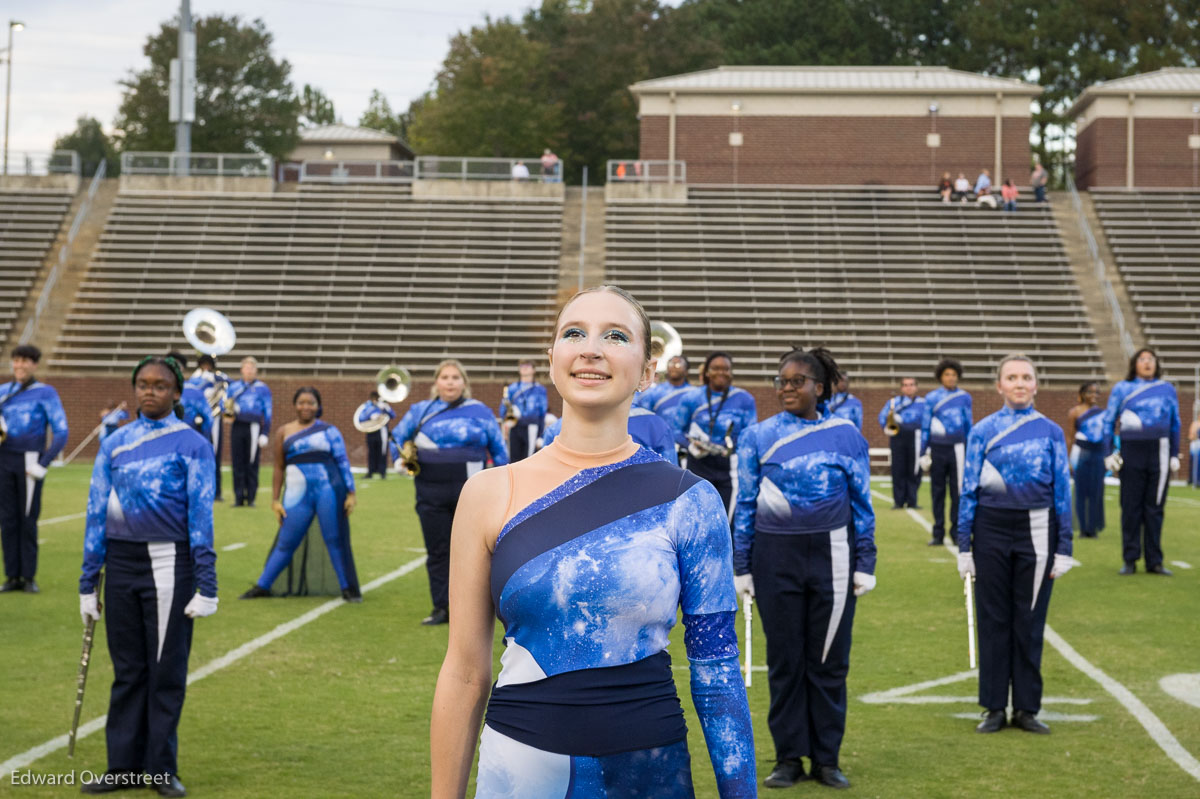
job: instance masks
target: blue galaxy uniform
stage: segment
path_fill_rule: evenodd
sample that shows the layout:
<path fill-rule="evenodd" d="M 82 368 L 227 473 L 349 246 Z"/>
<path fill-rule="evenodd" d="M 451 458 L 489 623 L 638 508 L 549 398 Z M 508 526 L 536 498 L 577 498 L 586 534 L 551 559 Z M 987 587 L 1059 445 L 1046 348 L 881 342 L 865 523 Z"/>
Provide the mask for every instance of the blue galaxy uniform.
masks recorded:
<path fill-rule="evenodd" d="M 1085 537 L 1094 537 L 1105 527 L 1104 504 L 1104 478 L 1106 470 L 1104 463 L 1104 408 L 1098 406 L 1087 409 L 1075 419 L 1076 430 L 1071 456 L 1074 475 L 1075 497 L 1075 516 L 1081 535 Z"/>
<path fill-rule="evenodd" d="M 585 469 L 517 513 L 500 531 L 491 565 L 491 596 L 506 633 L 502 669 L 492 691 L 480 748 L 476 798 L 513 797 L 536 799 L 652 797 L 670 799 L 694 796 L 684 723 L 667 653 L 668 635 L 682 609 L 693 701 L 704 733 L 721 798 L 756 796 L 753 731 L 739 667 L 728 527 L 719 497 L 710 485 L 641 447 L 632 457 L 617 463 Z"/>
<path fill-rule="evenodd" d="M 685 394 L 695 386 L 686 381 L 679 386 L 675 386 L 668 382 L 657 383 L 646 391 L 635 395 L 633 406 L 650 410 L 665 420 L 672 429 L 676 445 L 681 449 L 686 449 L 688 442 L 683 433 L 677 430 L 676 417 L 676 409 Z"/>
<path fill-rule="evenodd" d="M 509 405 L 515 407 L 520 417 L 509 433 L 509 452 L 511 461 L 516 462 L 532 454 L 538 438 L 542 437 L 545 417 L 548 411 L 548 396 L 545 386 L 535 382 L 525 382 L 517 381 L 505 386 L 502 400 L 497 415 L 504 420 Z"/>
<path fill-rule="evenodd" d="M 891 451 L 891 469 L 894 503 L 896 507 L 918 507 L 917 500 L 921 476 L 919 456 L 923 450 L 921 429 L 926 403 L 924 398 L 898 395 L 889 400 L 880 410 L 878 420 L 881 429 L 885 429 L 889 412 L 893 410 L 900 427 L 900 433 L 888 438 Z"/>
<path fill-rule="evenodd" d="M 256 583 L 260 588 L 269 590 L 292 560 L 293 555 L 307 534 L 312 521 L 316 518 L 341 590 L 359 594 L 359 585 L 351 548 L 349 521 L 343 507 L 347 496 L 356 490 L 342 434 L 337 428 L 317 419 L 309 426 L 288 437 L 283 443 L 286 468 L 282 503 L 286 513 L 263 571 Z M 289 585 L 281 593 L 299 593 L 297 586 Z"/>
<path fill-rule="evenodd" d="M 239 378 L 228 385 L 225 403 L 226 409 L 232 406 L 237 410 L 231 429 L 231 454 L 235 500 L 235 505 L 255 504 L 258 487 L 259 467 L 259 435 L 268 435 L 271 425 L 273 401 L 271 391 L 265 383 L 257 379 L 248 384 Z"/>
<path fill-rule="evenodd" d="M 206 382 L 187 380 L 181 392 L 180 402 L 184 409 L 184 421 L 190 425 L 207 440 L 211 442 L 213 421 L 209 402 L 204 392 Z"/>
<path fill-rule="evenodd" d="M 675 430 L 687 438 L 724 445 L 728 440 L 735 452 L 741 431 L 757 422 L 757 410 L 753 395 L 733 385 L 725 392 L 714 392 L 707 386 L 701 385 L 683 393 L 675 409 Z M 736 489 L 734 483 L 737 476 L 731 457 L 714 454 L 699 456 L 689 451 L 687 459 L 687 469 L 709 481 L 716 487 L 731 516 Z"/>
<path fill-rule="evenodd" d="M 99 437 L 101 442 L 119 428 L 120 424 L 130 418 L 128 412 L 123 408 L 117 408 L 107 414 L 102 418 L 101 423 L 102 428 Z"/>
<path fill-rule="evenodd" d="M 1066 442 L 1061 428 L 1033 408 L 1013 409 L 1006 407 L 976 423 L 969 434 L 958 528 L 959 551 L 974 551 L 980 663 L 979 674 L 980 704 L 989 711 L 1006 709 L 1011 685 L 1013 708 L 1036 714 L 1041 707 L 1042 683 L 1040 668 L 1044 628 L 1052 584 L 1049 575 L 1055 554 L 1072 554 L 1070 477 Z"/>
<path fill-rule="evenodd" d="M 853 572 L 875 573 L 875 520 L 870 497 L 868 444 L 851 421 L 827 414 L 810 421 L 784 411 L 744 430 L 738 448 L 738 491 L 734 522 L 734 572 L 740 574 L 753 573 L 757 601 L 766 636 L 771 703 L 768 720 L 779 760 L 810 757 L 814 765 L 837 766 L 847 707 L 846 685 L 854 611 Z"/>
<path fill-rule="evenodd" d="M 1178 457 L 1181 425 L 1176 388 L 1164 380 L 1139 378 L 1117 382 L 1111 391 L 1104 418 L 1104 445 L 1106 454 L 1112 452 L 1114 435 L 1119 431 L 1121 452 L 1124 462 L 1119 472 L 1122 519 L 1123 558 L 1126 564 L 1135 564 L 1144 554 L 1147 570 L 1162 566 L 1161 535 L 1170 469 L 1169 458 Z"/>
<path fill-rule="evenodd" d="M 365 433 L 368 457 L 367 478 L 377 473 L 382 479 L 386 479 L 387 471 L 388 445 L 389 439 L 387 425 L 371 433 Z M 395 412 L 387 402 L 369 400 L 361 405 L 355 412 L 356 419 L 360 423 L 364 423 L 385 414 L 389 420 L 394 420 L 396 416 Z"/>
<path fill-rule="evenodd" d="M 970 394 L 961 389 L 950 390 L 940 387 L 926 395 L 921 425 L 922 455 L 929 450 L 932 462 L 930 467 L 931 499 L 934 521 L 932 532 L 932 540 L 941 545 L 946 532 L 945 515 L 945 495 L 948 484 L 951 498 L 950 531 L 951 539 L 958 537 L 956 529 L 965 456 L 965 443 L 972 424 L 972 399 Z"/>
<path fill-rule="evenodd" d="M 391 432 L 391 451 L 393 460 L 399 461 L 401 448 L 405 442 L 415 439 L 420 470 L 414 481 L 416 492 L 416 510 L 421 523 L 427 554 L 426 563 L 434 609 L 446 609 L 448 602 L 449 545 L 451 528 L 460 493 L 468 477 L 484 467 L 489 457 L 495 466 L 506 465 L 508 460 L 499 425 L 487 406 L 477 400 L 461 399 L 449 405 L 441 399 L 431 399 L 414 403 Z"/>
<path fill-rule="evenodd" d="M 834 393 L 827 404 L 827 410 L 831 415 L 851 421 L 860 432 L 862 431 L 863 419 L 864 414 L 861 400 L 847 392 L 842 393 Z"/>
<path fill-rule="evenodd" d="M 0 446 L 0 539 L 3 548 L 5 575 L 10 580 L 33 581 L 36 573 L 38 552 L 38 524 L 43 480 L 30 475 L 30 466 L 35 471 L 46 468 L 66 445 L 68 434 L 67 418 L 54 387 L 31 379 L 23 390 L 20 383 L 12 381 L 0 385 L 0 409 L 8 436 Z M 47 428 L 52 434 L 47 445 Z"/>
<path fill-rule="evenodd" d="M 187 424 L 170 414 L 157 421 L 140 416 L 105 439 L 95 460 L 89 492 L 80 594 L 94 593 L 100 569 L 105 568 L 104 601 L 107 640 L 115 672 L 106 727 L 109 770 L 153 774 L 176 774 L 176 730 L 184 699 L 193 622 L 182 612 L 197 590 L 209 598 L 217 595 L 213 530 L 213 454 L 211 445 Z"/>
<path fill-rule="evenodd" d="M 219 502 L 222 498 L 222 486 L 221 463 L 223 451 L 223 425 L 222 408 L 219 404 L 214 406 L 212 400 L 217 392 L 229 386 L 228 376 L 220 371 L 208 371 L 198 367 L 187 381 L 204 392 L 210 408 L 210 440 L 214 453 L 214 476 L 215 498 Z"/>
<path fill-rule="evenodd" d="M 633 407 L 630 412 L 627 429 L 634 441 L 657 453 L 670 463 L 676 463 L 676 452 L 672 431 L 664 420 L 646 408 Z M 543 446 L 548 446 L 561 433 L 562 419 L 557 419 L 547 427 L 543 437 Z"/>

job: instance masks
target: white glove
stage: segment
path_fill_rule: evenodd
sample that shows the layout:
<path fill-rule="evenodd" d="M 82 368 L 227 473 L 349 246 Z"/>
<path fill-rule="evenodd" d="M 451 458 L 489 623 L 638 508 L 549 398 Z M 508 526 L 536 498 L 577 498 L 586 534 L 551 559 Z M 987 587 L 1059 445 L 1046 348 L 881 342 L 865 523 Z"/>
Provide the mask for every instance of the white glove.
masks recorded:
<path fill-rule="evenodd" d="M 1118 453 L 1114 453 L 1104 458 L 1104 464 L 1107 469 L 1115 474 L 1119 471 L 1121 464 L 1121 460 Z"/>
<path fill-rule="evenodd" d="M 205 617 L 213 615 L 217 610 L 219 600 L 215 597 L 206 597 L 197 592 L 189 602 L 184 610 L 185 615 L 193 619 L 201 617 Z"/>
<path fill-rule="evenodd" d="M 260 434 L 258 438 L 258 445 L 260 449 L 264 449 L 267 447 L 269 440 L 268 436 L 265 434 Z"/>
<path fill-rule="evenodd" d="M 1053 564 L 1050 573 L 1050 579 L 1056 579 L 1064 575 L 1078 563 L 1070 556 L 1059 554 L 1055 554 Z"/>
<path fill-rule="evenodd" d="M 735 575 L 734 582 L 736 594 L 740 597 L 744 597 L 749 596 L 752 600 L 755 596 L 755 590 L 752 575 L 748 573 L 743 575 Z"/>
<path fill-rule="evenodd" d="M 89 620 L 99 621 L 101 613 L 97 593 L 94 591 L 87 594 L 82 594 L 79 596 L 80 602 L 80 612 L 82 621 L 86 625 Z"/>
<path fill-rule="evenodd" d="M 877 581 L 875 575 L 861 572 L 855 571 L 853 575 L 854 592 L 855 596 L 861 596 L 875 588 Z"/>
<path fill-rule="evenodd" d="M 1169 466 L 1171 472 L 1176 472 L 1180 469 L 1181 463 L 1180 458 L 1176 456 L 1170 457 Z"/>
<path fill-rule="evenodd" d="M 919 460 L 920 468 L 925 472 L 929 472 L 932 464 L 932 458 L 931 454 L 927 452 L 927 453 L 921 456 Z"/>
<path fill-rule="evenodd" d="M 26 470 L 27 475 L 37 480 L 41 480 L 47 475 L 48 468 L 35 462 L 27 465 Z"/>
<path fill-rule="evenodd" d="M 972 552 L 959 552 L 957 556 L 960 579 L 966 579 L 967 575 L 974 577 L 976 573 L 975 565 Z"/>

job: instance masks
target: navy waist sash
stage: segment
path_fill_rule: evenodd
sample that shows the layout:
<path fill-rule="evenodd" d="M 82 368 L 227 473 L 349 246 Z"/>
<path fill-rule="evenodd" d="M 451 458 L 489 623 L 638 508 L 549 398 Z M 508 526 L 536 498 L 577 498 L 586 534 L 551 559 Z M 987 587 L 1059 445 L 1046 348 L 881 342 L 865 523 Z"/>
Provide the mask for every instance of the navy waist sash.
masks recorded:
<path fill-rule="evenodd" d="M 1093 442 L 1082 439 L 1076 438 L 1074 442 L 1081 450 L 1092 452 L 1102 451 L 1104 448 L 1103 442 Z"/>
<path fill-rule="evenodd" d="M 663 651 L 626 665 L 571 671 L 533 682 L 493 688 L 487 709 L 486 724 L 497 732 L 541 750 L 567 755 L 597 757 L 670 745 L 686 739 L 687 731 L 672 675 L 669 654 Z"/>

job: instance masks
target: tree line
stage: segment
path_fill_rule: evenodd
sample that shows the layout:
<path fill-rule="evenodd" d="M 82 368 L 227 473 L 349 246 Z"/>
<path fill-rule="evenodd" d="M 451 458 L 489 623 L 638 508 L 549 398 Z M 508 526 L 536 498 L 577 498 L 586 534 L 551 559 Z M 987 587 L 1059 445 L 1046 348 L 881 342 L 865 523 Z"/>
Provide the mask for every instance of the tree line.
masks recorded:
<path fill-rule="evenodd" d="M 1200 55 L 1200 0 L 1030 0 L 1018 6 L 1002 0 L 687 0 L 674 7 L 655 0 L 544 0 L 520 17 L 489 18 L 454 37 L 432 87 L 401 111 L 376 89 L 358 124 L 398 134 L 418 153 L 502 157 L 532 155 L 549 146 L 567 163 L 567 180 L 576 182 L 585 164 L 598 176 L 606 159 L 637 156 L 638 144 L 637 104 L 627 87 L 640 80 L 727 65 L 937 65 L 1040 83 L 1046 91 L 1033 102 L 1033 150 L 1055 172 L 1073 157 L 1066 111 L 1072 100 L 1093 83 L 1170 66 L 1195 66 Z M 317 86 L 293 87 L 290 63 L 271 53 L 272 38 L 262 21 L 217 15 L 197 19 L 197 89 L 194 152 L 258 152 L 284 158 L 296 145 L 300 126 L 337 121 L 333 103 Z M 123 97 L 110 139 L 95 119 L 81 118 L 77 130 L 56 142 L 56 147 L 80 150 L 87 165 L 108 157 L 111 171 L 117 151 L 172 150 L 175 132 L 166 115 L 169 61 L 177 51 L 177 25 L 165 22 L 143 47 L 151 66 L 122 80 Z"/>

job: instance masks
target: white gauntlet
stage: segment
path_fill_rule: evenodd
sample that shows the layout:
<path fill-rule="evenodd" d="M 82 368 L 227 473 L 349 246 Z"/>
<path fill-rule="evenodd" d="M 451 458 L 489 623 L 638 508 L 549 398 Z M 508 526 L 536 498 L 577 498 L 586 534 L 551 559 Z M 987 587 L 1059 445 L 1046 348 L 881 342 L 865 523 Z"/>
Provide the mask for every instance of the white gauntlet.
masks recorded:
<path fill-rule="evenodd" d="M 206 597 L 197 592 L 188 603 L 184 610 L 185 615 L 193 619 L 201 617 L 205 617 L 213 615 L 217 611 L 218 601 L 218 597 Z"/>

